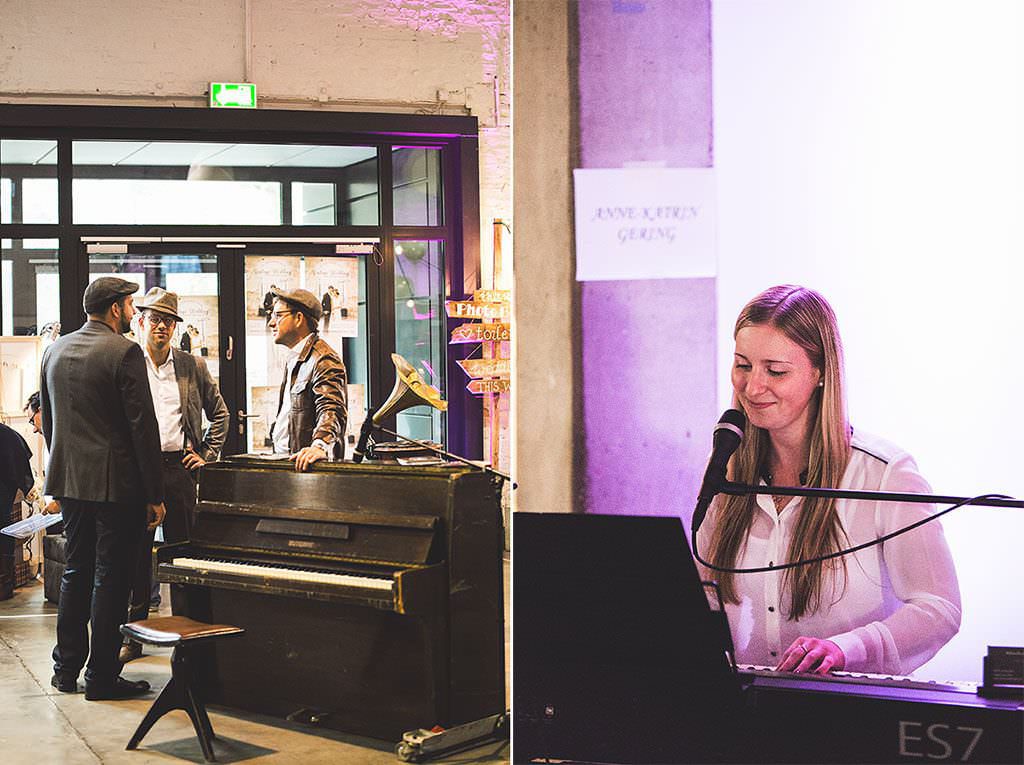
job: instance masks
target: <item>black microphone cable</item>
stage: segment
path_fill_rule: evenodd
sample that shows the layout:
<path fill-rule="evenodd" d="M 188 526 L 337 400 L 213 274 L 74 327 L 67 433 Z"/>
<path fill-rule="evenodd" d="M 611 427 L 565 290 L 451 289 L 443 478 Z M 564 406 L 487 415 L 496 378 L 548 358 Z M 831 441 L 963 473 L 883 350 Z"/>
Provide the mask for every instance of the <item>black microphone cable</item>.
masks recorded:
<path fill-rule="evenodd" d="M 817 557 L 775 565 L 751 568 L 742 568 L 720 567 L 705 560 L 701 557 L 697 548 L 697 530 L 694 526 L 691 530 L 691 542 L 694 558 L 703 565 L 711 570 L 729 573 L 762 573 L 783 570 L 811 564 L 850 554 L 884 542 L 915 529 L 961 507 L 970 505 L 981 500 L 998 499 L 1014 499 L 1005 494 L 984 494 L 966 499 L 920 520 L 870 541 L 845 549 Z"/>

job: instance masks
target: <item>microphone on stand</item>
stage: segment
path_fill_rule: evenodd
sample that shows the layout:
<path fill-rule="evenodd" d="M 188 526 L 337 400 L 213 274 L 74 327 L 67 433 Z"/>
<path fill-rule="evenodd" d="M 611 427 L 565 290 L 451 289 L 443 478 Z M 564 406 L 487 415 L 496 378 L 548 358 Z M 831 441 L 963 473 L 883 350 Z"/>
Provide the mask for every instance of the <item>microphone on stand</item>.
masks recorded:
<path fill-rule="evenodd" d="M 703 522 L 712 500 L 726 482 L 726 472 L 729 459 L 739 446 L 743 438 L 746 424 L 746 417 L 740 410 L 730 409 L 724 412 L 714 430 L 713 439 L 713 448 L 700 490 L 697 503 L 692 518 L 691 526 L 694 536 Z"/>
<path fill-rule="evenodd" d="M 353 454 L 353 462 L 357 463 L 361 463 L 366 453 L 368 445 L 369 438 L 374 428 L 373 416 L 369 413 L 364 420 L 361 429 L 359 438 Z"/>

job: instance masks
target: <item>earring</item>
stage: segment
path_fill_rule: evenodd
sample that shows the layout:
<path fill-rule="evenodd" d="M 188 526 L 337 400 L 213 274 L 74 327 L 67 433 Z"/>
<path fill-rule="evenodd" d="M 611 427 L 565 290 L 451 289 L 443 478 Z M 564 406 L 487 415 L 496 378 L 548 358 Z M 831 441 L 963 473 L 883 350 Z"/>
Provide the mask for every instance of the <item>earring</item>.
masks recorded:
<path fill-rule="evenodd" d="M 824 385 L 824 380 L 819 380 L 818 384 L 816 385 L 819 387 L 823 387 Z"/>

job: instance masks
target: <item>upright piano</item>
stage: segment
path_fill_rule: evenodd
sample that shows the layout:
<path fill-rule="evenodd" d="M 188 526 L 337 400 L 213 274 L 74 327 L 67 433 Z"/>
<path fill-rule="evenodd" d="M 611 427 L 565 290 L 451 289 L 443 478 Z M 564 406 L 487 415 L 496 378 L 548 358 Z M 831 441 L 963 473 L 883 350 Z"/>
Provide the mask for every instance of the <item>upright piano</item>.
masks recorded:
<path fill-rule="evenodd" d="M 208 703 L 319 724 L 338 731 L 393 740 L 408 730 L 437 724 L 447 727 L 502 712 L 505 708 L 502 559 L 503 539 L 499 498 L 490 477 L 463 466 L 412 467 L 380 464 L 317 463 L 309 473 L 297 473 L 291 462 L 243 456 L 204 466 L 191 541 L 159 548 L 156 565 L 159 580 L 171 584 L 173 610 L 196 619 L 245 627 L 243 639 L 210 646 L 197 673 Z"/>

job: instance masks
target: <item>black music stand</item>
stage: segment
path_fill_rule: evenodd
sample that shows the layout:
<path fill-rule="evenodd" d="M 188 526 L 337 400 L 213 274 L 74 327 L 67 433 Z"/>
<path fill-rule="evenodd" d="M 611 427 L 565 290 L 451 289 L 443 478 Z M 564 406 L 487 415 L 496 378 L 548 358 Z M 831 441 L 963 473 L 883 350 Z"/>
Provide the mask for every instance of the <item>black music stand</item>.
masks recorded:
<path fill-rule="evenodd" d="M 733 759 L 743 726 L 740 684 L 726 652 L 719 615 L 711 612 L 679 518 L 514 512 L 513 517 L 513 755 L 518 763 L 542 758 L 609 763 L 674 763 L 727 761 Z"/>

